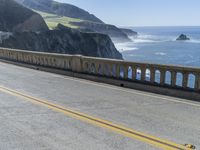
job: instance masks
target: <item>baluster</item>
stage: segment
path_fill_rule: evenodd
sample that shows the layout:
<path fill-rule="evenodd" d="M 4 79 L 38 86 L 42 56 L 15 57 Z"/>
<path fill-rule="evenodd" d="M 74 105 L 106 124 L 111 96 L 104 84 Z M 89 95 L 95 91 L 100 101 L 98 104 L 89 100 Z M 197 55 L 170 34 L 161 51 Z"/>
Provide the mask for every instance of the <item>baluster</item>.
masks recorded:
<path fill-rule="evenodd" d="M 137 67 L 136 66 L 132 66 L 132 80 L 136 80 L 137 72 Z"/>
<path fill-rule="evenodd" d="M 99 72 L 99 63 L 94 63 L 95 65 L 95 74 L 97 75 L 101 74 Z"/>
<path fill-rule="evenodd" d="M 141 67 L 141 81 L 145 81 L 146 77 L 146 67 L 142 66 Z"/>
<path fill-rule="evenodd" d="M 171 71 L 171 86 L 174 87 L 176 86 L 176 76 L 177 72 L 173 71 Z"/>
<path fill-rule="evenodd" d="M 107 64 L 107 68 L 108 70 L 107 71 L 109 72 L 107 73 L 110 78 L 111 74 L 111 65 L 109 64 Z"/>
<path fill-rule="evenodd" d="M 116 64 L 116 77 L 119 78 L 120 78 L 120 64 Z"/>
<path fill-rule="evenodd" d="M 93 74 L 93 70 L 91 69 L 93 69 L 92 64 L 91 60 L 90 62 L 89 60 L 89 73 L 92 74 Z"/>
<path fill-rule="evenodd" d="M 102 65 L 103 71 L 103 75 L 106 76 L 107 76 L 107 67 L 106 63 L 103 63 L 103 67 Z"/>
<path fill-rule="evenodd" d="M 150 82 L 153 83 L 155 82 L 155 68 L 150 68 Z"/>
<path fill-rule="evenodd" d="M 128 79 L 128 66 L 126 65 L 123 66 L 124 70 L 124 78 L 127 79 Z"/>
<path fill-rule="evenodd" d="M 111 70 L 110 68 L 111 72 L 111 77 L 116 77 L 116 65 L 112 63 L 111 64 L 110 66 Z"/>
<path fill-rule="evenodd" d="M 188 84 L 188 75 L 190 74 L 186 73 L 183 73 L 183 77 L 182 84 L 183 88 L 187 88 Z"/>
<path fill-rule="evenodd" d="M 195 74 L 195 90 L 198 91 L 200 90 L 200 74 Z"/>
<path fill-rule="evenodd" d="M 166 73 L 165 70 L 160 70 L 160 84 L 163 85 L 165 84 Z"/>

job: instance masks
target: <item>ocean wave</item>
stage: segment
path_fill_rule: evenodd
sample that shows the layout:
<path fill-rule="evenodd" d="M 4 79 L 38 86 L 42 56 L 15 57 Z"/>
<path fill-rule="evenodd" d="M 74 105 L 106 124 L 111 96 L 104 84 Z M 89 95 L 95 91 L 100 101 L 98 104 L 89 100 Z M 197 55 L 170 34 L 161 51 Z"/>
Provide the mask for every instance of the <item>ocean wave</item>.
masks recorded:
<path fill-rule="evenodd" d="M 132 39 L 134 43 L 151 43 L 162 42 L 173 41 L 174 37 L 168 36 L 151 35 L 147 34 L 139 34 L 136 38 L 132 37 L 131 39 Z"/>
<path fill-rule="evenodd" d="M 161 52 L 156 52 L 155 55 L 165 56 L 166 54 L 167 53 Z"/>
<path fill-rule="evenodd" d="M 160 42 L 158 41 L 153 40 L 141 39 L 136 39 L 135 38 L 134 43 L 151 43 Z"/>
<path fill-rule="evenodd" d="M 138 50 L 138 48 L 133 46 L 133 42 L 129 42 L 125 43 L 115 43 L 115 47 L 116 47 L 118 51 L 122 52 L 127 51 L 133 51 Z"/>

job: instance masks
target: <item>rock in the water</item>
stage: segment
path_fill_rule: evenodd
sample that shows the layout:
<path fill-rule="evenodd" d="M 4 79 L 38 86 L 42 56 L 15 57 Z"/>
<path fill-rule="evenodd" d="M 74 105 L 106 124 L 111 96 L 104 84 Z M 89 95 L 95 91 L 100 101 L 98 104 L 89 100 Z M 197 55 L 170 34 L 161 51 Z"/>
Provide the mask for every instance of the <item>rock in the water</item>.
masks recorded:
<path fill-rule="evenodd" d="M 175 40 L 189 40 L 191 39 L 184 34 L 182 34 Z"/>

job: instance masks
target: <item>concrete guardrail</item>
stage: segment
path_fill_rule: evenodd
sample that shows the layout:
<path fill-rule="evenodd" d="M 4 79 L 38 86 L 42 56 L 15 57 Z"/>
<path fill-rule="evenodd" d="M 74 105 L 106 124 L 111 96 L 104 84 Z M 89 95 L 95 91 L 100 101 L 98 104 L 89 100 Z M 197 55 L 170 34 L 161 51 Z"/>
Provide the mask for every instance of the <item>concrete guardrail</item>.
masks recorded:
<path fill-rule="evenodd" d="M 183 90 L 187 91 L 191 91 L 199 94 L 200 90 L 200 68 L 188 67 L 169 65 L 163 65 L 147 63 L 132 62 L 120 60 L 88 57 L 77 55 L 70 55 L 50 53 L 38 52 L 19 50 L 3 48 L 0 48 L 0 58 L 5 59 L 11 61 L 24 63 L 34 65 L 64 70 L 73 72 L 77 73 L 88 74 L 94 76 L 103 77 L 129 82 L 133 82 L 156 86 L 169 88 Z"/>

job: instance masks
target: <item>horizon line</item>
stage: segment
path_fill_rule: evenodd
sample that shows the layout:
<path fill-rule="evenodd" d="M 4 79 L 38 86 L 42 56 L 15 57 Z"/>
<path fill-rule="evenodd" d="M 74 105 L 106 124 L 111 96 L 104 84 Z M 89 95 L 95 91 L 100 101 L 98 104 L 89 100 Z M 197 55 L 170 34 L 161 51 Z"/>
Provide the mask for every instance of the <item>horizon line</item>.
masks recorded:
<path fill-rule="evenodd" d="M 120 27 L 124 27 L 129 28 L 132 27 L 130 28 L 135 27 L 200 27 L 200 25 L 147 25 L 137 26 L 139 25 L 135 26 L 134 25 L 132 26 L 117 26 Z"/>

